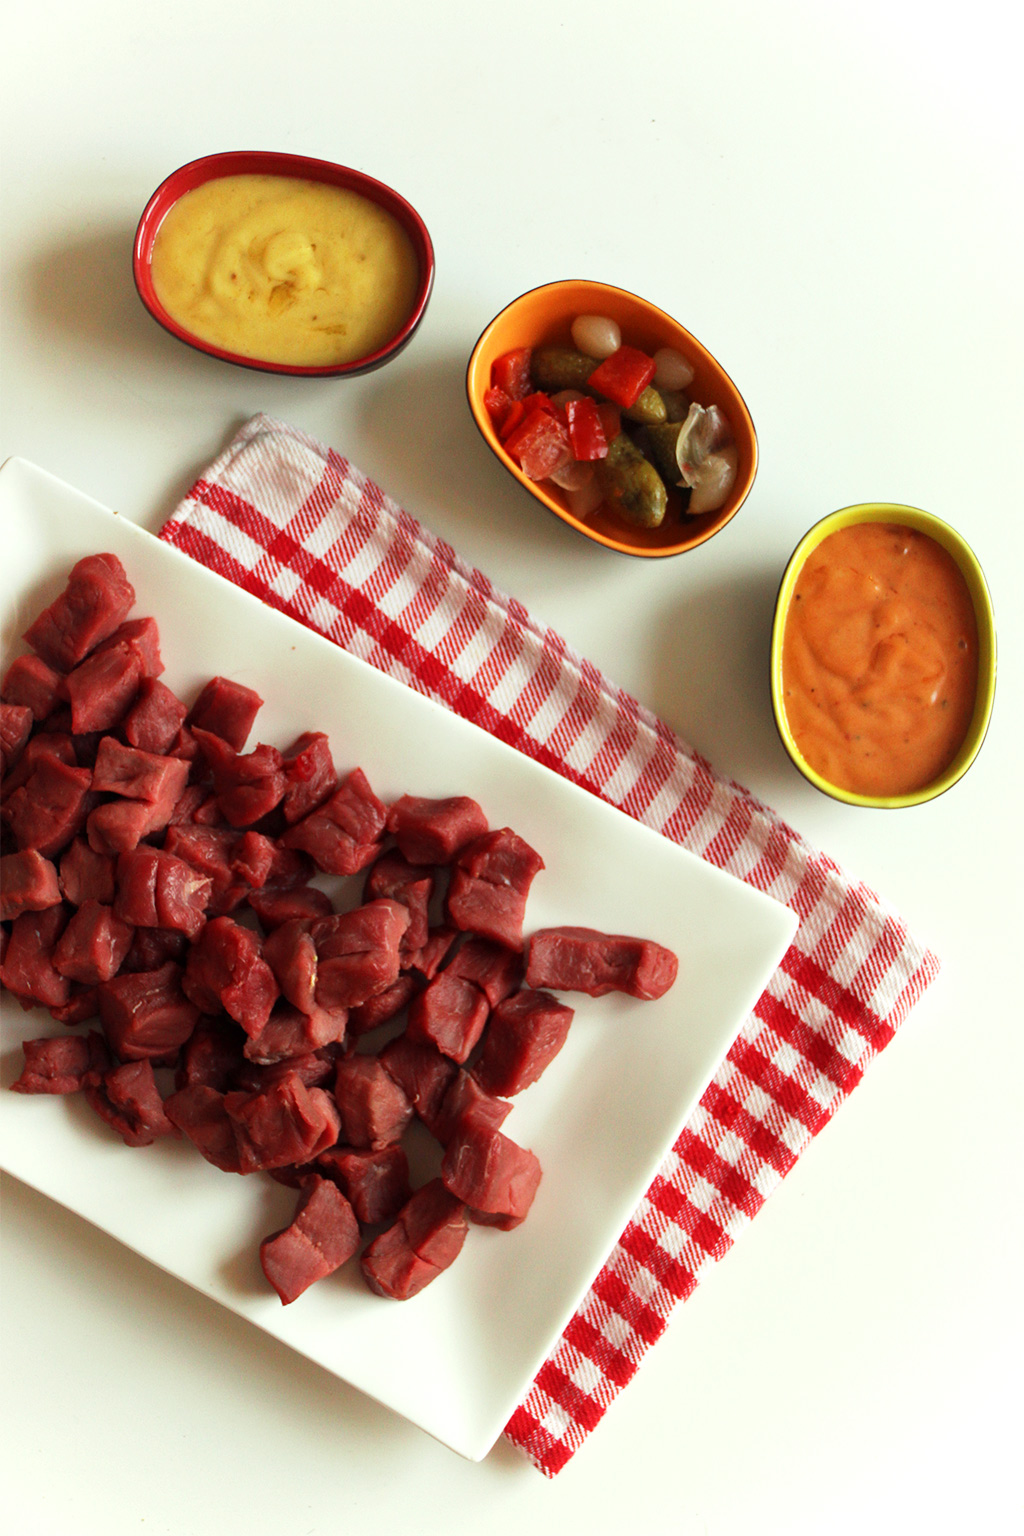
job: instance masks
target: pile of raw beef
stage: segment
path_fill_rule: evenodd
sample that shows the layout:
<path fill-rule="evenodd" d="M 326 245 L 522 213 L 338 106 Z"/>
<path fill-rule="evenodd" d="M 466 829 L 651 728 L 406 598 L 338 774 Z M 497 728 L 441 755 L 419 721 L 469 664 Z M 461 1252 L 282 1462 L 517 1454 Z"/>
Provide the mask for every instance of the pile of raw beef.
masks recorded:
<path fill-rule="evenodd" d="M 470 798 L 379 800 L 359 767 L 339 777 L 324 733 L 305 733 L 283 752 L 265 743 L 244 751 L 262 699 L 246 686 L 215 676 L 188 708 L 162 681 L 158 630 L 153 618 L 128 618 L 136 595 L 117 557 L 100 553 L 77 563 L 62 594 L 34 622 L 2 681 L 2 983 L 27 1009 L 42 1005 L 62 1025 L 100 1027 L 26 1041 L 19 1093 L 81 1093 L 130 1147 L 184 1134 L 214 1166 L 239 1175 L 265 1171 L 300 1191 L 293 1222 L 261 1243 L 262 1268 L 285 1304 L 358 1252 L 366 1281 L 377 1293 L 405 1300 L 452 1263 L 465 1241 L 468 1220 L 508 1230 L 526 1218 L 542 1175 L 537 1158 L 501 1132 L 513 1096 L 535 1081 L 563 1044 L 574 1012 L 546 988 L 660 997 L 676 978 L 676 956 L 652 942 L 572 927 L 522 934 L 527 894 L 544 861 L 511 828 L 490 829 L 482 809 Z M 445 1148 L 439 1174 L 413 1192 L 402 1137 L 416 1116 Z M 361 905 L 338 911 L 318 876 L 351 876 L 366 870 Z M 164 1098 L 154 1068 L 174 1081 Z"/>

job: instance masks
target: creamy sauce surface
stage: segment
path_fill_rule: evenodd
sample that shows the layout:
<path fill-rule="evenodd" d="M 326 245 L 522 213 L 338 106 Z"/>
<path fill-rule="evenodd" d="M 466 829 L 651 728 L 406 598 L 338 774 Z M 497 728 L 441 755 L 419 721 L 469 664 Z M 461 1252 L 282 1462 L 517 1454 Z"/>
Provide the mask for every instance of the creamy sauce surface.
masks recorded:
<path fill-rule="evenodd" d="M 215 178 L 186 193 L 171 208 L 160 227 L 153 247 L 152 278 L 157 295 L 172 318 L 203 341 L 251 359 L 300 366 L 331 366 L 353 361 L 381 348 L 399 331 L 413 311 L 419 279 L 418 261 L 408 234 L 388 211 L 357 193 L 328 184 L 285 177 L 254 174 Z"/>
<path fill-rule="evenodd" d="M 804 563 L 791 599 L 783 635 L 783 688 L 785 715 L 798 748 L 810 767 L 836 786 L 858 794 L 887 797 L 911 793 L 934 781 L 953 761 L 970 725 L 977 690 L 978 642 L 975 610 L 964 577 L 952 557 L 933 538 L 900 524 L 864 523 L 836 531 L 821 542 Z"/>

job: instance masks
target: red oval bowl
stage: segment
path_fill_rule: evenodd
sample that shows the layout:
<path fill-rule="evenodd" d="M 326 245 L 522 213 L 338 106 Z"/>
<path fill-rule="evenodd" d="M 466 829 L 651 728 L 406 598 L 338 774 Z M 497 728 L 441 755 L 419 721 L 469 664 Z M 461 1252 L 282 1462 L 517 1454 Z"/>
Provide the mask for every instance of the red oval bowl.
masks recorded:
<path fill-rule="evenodd" d="M 314 158 L 277 152 L 235 151 L 206 156 L 178 168 L 152 194 L 140 219 L 133 248 L 133 276 L 140 298 L 155 320 L 167 331 L 194 349 L 236 365 L 263 372 L 313 377 L 339 377 L 366 374 L 389 362 L 407 345 L 423 319 L 432 290 L 435 266 L 432 242 L 424 222 L 412 206 L 393 189 L 357 170 Z M 275 175 L 325 183 L 361 194 L 386 210 L 402 225 L 412 242 L 419 266 L 419 281 L 413 311 L 403 326 L 382 348 L 344 364 L 309 366 L 280 363 L 240 355 L 202 340 L 173 319 L 160 302 L 152 283 L 151 264 L 155 237 L 168 211 L 185 193 L 215 178 L 241 174 Z"/>

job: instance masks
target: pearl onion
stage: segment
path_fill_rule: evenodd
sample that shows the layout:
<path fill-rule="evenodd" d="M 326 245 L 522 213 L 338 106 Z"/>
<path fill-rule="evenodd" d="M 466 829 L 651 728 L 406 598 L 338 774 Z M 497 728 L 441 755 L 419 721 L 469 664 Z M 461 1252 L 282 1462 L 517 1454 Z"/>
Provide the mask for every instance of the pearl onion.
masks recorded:
<path fill-rule="evenodd" d="M 616 322 L 608 317 L 592 315 L 578 316 L 572 325 L 571 333 L 574 346 L 587 356 L 602 359 L 610 356 L 621 347 L 621 331 Z"/>
<path fill-rule="evenodd" d="M 656 387 L 673 390 L 681 390 L 687 388 L 694 376 L 694 369 L 681 353 L 674 348 L 666 347 L 658 350 L 654 355 L 655 370 L 653 382 Z"/>

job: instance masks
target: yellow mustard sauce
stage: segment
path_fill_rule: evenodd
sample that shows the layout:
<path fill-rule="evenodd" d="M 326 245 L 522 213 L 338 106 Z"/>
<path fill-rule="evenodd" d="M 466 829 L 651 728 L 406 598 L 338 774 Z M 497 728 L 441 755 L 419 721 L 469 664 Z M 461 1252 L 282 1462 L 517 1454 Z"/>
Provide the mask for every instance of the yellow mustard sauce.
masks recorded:
<path fill-rule="evenodd" d="M 151 270 L 155 291 L 171 318 L 202 341 L 254 360 L 301 366 L 331 366 L 350 362 L 375 352 L 397 334 L 413 311 L 419 277 L 418 262 L 409 236 L 392 214 L 361 194 L 323 183 L 269 175 L 250 174 L 214 178 L 183 195 L 168 212 L 155 238 Z"/>

